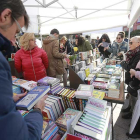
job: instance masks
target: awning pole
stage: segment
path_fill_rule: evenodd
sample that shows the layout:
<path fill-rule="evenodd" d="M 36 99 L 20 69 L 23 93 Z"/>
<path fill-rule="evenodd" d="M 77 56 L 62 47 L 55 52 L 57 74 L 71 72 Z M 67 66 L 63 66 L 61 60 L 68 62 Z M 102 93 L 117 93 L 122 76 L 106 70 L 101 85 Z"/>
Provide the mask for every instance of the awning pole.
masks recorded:
<path fill-rule="evenodd" d="M 130 34 L 130 29 L 129 27 L 128 36 L 128 46 L 127 50 L 129 50 L 129 46 Z"/>

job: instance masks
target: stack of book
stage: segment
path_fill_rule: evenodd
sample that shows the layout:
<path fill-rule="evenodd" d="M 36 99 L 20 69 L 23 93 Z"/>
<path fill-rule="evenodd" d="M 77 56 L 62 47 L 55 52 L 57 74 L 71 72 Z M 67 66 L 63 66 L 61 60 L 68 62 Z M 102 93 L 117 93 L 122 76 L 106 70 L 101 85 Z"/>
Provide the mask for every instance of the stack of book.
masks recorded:
<path fill-rule="evenodd" d="M 121 79 L 121 77 L 119 76 L 112 76 L 110 80 L 110 83 L 120 83 Z"/>
<path fill-rule="evenodd" d="M 74 123 L 77 122 L 77 118 L 83 113 L 80 111 L 68 108 L 56 121 L 56 123 L 59 127 L 59 129 L 65 132 L 67 131 L 71 132 L 73 128 Z"/>
<path fill-rule="evenodd" d="M 51 95 L 49 95 L 47 99 L 45 101 L 45 107 L 42 113 L 43 113 L 43 116 L 44 120 L 50 120 L 50 119 L 54 121 L 56 121 L 56 120 L 65 110 L 64 104 L 62 98 L 60 97 L 55 96 Z"/>
<path fill-rule="evenodd" d="M 121 76 L 121 69 L 120 68 L 116 68 L 113 74 L 113 76 Z"/>
<path fill-rule="evenodd" d="M 111 111 L 111 107 L 107 106 L 107 101 L 96 99 L 92 97 L 90 98 L 89 98 L 88 102 L 84 110 L 84 112 L 82 116 L 80 118 L 77 123 L 74 127 L 74 135 L 75 135 L 82 138 L 89 140 L 99 140 L 104 139 L 102 140 L 108 139 L 110 131 L 110 127 Z"/>
<path fill-rule="evenodd" d="M 102 71 L 99 73 L 103 74 L 107 74 L 112 75 L 114 71 L 114 68 L 102 68 Z"/>
<path fill-rule="evenodd" d="M 45 121 L 43 123 L 42 136 L 42 140 L 51 140 L 55 137 L 59 137 L 57 134 L 57 133 L 59 129 L 57 125 L 52 121 L 51 120 L 47 122 L 48 121 Z M 61 136 L 60 137 L 61 139 Z"/>
<path fill-rule="evenodd" d="M 90 91 L 76 91 L 75 93 L 75 97 L 78 99 L 89 99 L 87 98 L 92 97 L 92 92 Z"/>
<path fill-rule="evenodd" d="M 94 88 L 94 89 L 98 89 L 107 90 L 108 83 L 107 85 L 107 83 L 97 82 L 93 82 L 92 84 Z"/>
<path fill-rule="evenodd" d="M 118 83 L 110 83 L 109 87 L 108 88 L 108 97 L 117 98 L 119 98 L 120 90 L 120 84 Z"/>
<path fill-rule="evenodd" d="M 30 110 L 32 107 L 33 109 L 33 107 L 43 96 L 49 92 L 50 88 L 49 86 L 38 86 L 32 89 L 32 90 L 28 92 L 26 96 L 19 100 L 16 104 L 17 109 L 24 110 Z"/>
<path fill-rule="evenodd" d="M 111 75 L 107 74 L 97 74 L 97 77 L 100 78 L 105 78 L 110 79 L 111 77 Z"/>
<path fill-rule="evenodd" d="M 108 83 L 110 80 L 111 79 L 105 78 L 97 78 L 96 77 L 95 82 Z"/>
<path fill-rule="evenodd" d="M 57 96 L 61 97 L 63 99 L 64 105 L 66 109 L 68 108 L 77 109 L 75 101 L 75 90 L 70 89 L 66 88 L 63 88 L 62 90 L 57 93 Z"/>
<path fill-rule="evenodd" d="M 92 85 L 80 84 L 77 90 L 80 91 L 88 91 L 93 92 L 94 88 Z"/>
<path fill-rule="evenodd" d="M 76 92 L 75 91 L 75 95 L 76 99 L 75 100 L 77 107 L 78 110 L 83 111 L 84 107 L 86 106 L 87 100 L 89 97 L 92 97 L 92 94 L 94 87 L 91 85 L 80 84 Z"/>
<path fill-rule="evenodd" d="M 33 89 L 33 88 L 37 86 L 37 82 L 31 81 L 29 81 L 21 79 L 15 78 L 17 79 L 13 78 L 12 79 L 13 85 L 15 85 L 23 88 L 29 91 Z"/>
<path fill-rule="evenodd" d="M 60 80 L 59 79 L 47 76 L 43 78 L 39 80 L 38 79 L 37 85 L 40 86 L 50 86 L 50 93 L 54 95 L 63 88 L 60 86 Z"/>

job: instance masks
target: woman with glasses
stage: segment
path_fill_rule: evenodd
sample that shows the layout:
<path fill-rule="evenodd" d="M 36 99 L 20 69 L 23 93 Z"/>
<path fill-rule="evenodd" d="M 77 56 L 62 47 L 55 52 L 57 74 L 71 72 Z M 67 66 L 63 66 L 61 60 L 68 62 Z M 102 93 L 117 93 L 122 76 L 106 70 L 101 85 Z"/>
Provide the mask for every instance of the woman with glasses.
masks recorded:
<path fill-rule="evenodd" d="M 112 44 L 111 48 L 107 47 L 109 48 L 105 48 L 111 53 L 112 53 L 111 57 L 115 57 L 113 56 L 117 57 L 118 55 L 120 57 L 124 54 L 122 53 L 126 53 L 128 46 L 127 42 L 124 41 L 125 33 L 123 32 L 119 32 L 119 33 L 116 38 L 116 41 Z"/>
<path fill-rule="evenodd" d="M 110 46 L 111 48 L 111 42 L 109 36 L 107 34 L 103 34 L 101 38 L 99 39 L 98 46 L 100 53 L 104 55 L 103 56 L 106 58 L 109 58 L 110 54 L 111 53 L 107 50 L 104 49 Z M 105 50 L 105 51 L 104 52 L 104 50 Z"/>
<path fill-rule="evenodd" d="M 126 54 L 126 61 L 122 61 L 120 65 L 121 65 L 122 68 L 126 71 L 125 74 L 125 84 L 129 85 L 131 81 L 132 83 L 133 79 L 130 74 L 130 70 L 133 69 L 135 69 L 140 59 L 140 42 L 137 36 L 136 36 L 132 38 L 131 37 L 129 44 L 129 50 Z M 132 94 L 134 95 L 133 91 L 132 93 L 129 92 L 132 92 L 128 89 L 127 89 L 130 94 L 128 94 L 127 98 L 131 100 L 129 100 L 129 105 L 126 109 L 122 109 L 122 112 L 129 112 L 121 117 L 125 119 L 130 119 L 132 116 L 132 112 L 134 108 L 136 100 L 135 97 L 132 96 Z"/>
<path fill-rule="evenodd" d="M 48 58 L 46 52 L 42 49 L 38 48 L 35 41 L 35 37 L 33 33 L 25 33 L 20 39 L 20 44 L 21 48 L 15 55 L 15 66 L 18 72 L 23 72 L 24 79 L 31 81 L 29 80 L 37 81 L 42 78 L 46 76 L 47 76 L 46 70 L 48 67 Z"/>

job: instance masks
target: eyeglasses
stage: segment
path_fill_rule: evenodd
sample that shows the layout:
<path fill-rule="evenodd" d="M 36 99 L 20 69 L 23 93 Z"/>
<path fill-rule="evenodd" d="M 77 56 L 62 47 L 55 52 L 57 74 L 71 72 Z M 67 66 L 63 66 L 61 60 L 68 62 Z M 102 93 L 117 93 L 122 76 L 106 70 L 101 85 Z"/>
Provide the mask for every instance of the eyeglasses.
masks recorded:
<path fill-rule="evenodd" d="M 122 38 L 117 38 L 115 39 L 120 40 Z"/>
<path fill-rule="evenodd" d="M 24 33 L 20 25 L 17 20 L 13 17 L 14 20 L 20 32 L 15 35 L 17 36 L 22 36 Z"/>
<path fill-rule="evenodd" d="M 134 42 L 131 42 L 130 40 L 129 44 L 132 45 Z M 139 43 L 140 42 L 136 42 L 135 43 Z"/>

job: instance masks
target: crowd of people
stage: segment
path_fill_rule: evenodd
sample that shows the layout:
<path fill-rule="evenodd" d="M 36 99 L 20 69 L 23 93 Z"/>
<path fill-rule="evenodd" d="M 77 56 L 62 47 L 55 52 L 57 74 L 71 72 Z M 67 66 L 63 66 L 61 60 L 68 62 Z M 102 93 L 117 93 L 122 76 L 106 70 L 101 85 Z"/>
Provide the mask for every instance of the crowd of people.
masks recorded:
<path fill-rule="evenodd" d="M 64 36 L 59 40 L 59 31 L 56 29 L 52 29 L 49 36 L 46 37 L 43 41 L 42 48 L 38 48 L 35 41 L 35 37 L 33 33 L 23 33 L 22 26 L 28 28 L 29 24 L 29 18 L 23 5 L 21 1 L 17 0 L 5 0 L 0 2 L 0 96 L 1 94 L 0 103 L 0 140 L 28 140 L 30 139 L 35 140 L 39 140 L 41 136 L 42 127 L 43 123 L 42 113 L 41 113 L 45 105 L 44 100 L 48 97 L 45 96 L 35 105 L 33 110 L 28 115 L 23 118 L 20 113 L 16 109 L 15 102 L 17 102 L 20 98 L 24 97 L 27 93 L 22 94 L 13 96 L 12 87 L 12 83 L 10 67 L 7 60 L 11 53 L 15 53 L 15 67 L 18 72 L 22 72 L 25 80 L 30 80 L 37 81 L 42 78 L 46 76 L 56 77 L 58 75 L 63 75 L 64 86 L 67 86 L 67 72 L 64 65 L 63 60 L 69 56 L 67 55 L 73 54 L 73 46 L 68 39 Z M 119 32 L 117 36 L 115 41 L 111 44 L 110 38 L 107 34 L 103 34 L 101 38 L 97 37 L 97 41 L 93 40 L 91 45 L 88 40 L 80 35 L 75 36 L 75 46 L 77 46 L 79 52 L 85 52 L 97 48 L 104 57 L 105 58 L 114 58 L 121 57 L 125 55 L 127 60 L 123 60 L 120 64 L 125 71 L 125 84 L 129 86 L 127 89 L 128 93 L 127 97 L 129 100 L 129 105 L 126 109 L 122 109 L 122 112 L 127 112 L 129 113 L 122 116 L 125 119 L 131 119 L 132 117 L 133 111 L 138 98 L 137 90 L 139 90 L 140 88 L 140 36 L 136 36 L 130 39 L 129 44 L 129 52 L 128 49 L 128 43 L 124 41 L 125 36 L 124 32 Z M 138 119 L 137 123 L 134 130 L 132 134 L 127 133 L 128 136 L 134 138 L 140 138 L 140 119 Z M 20 48 L 15 42 L 15 38 L 16 34 L 21 35 L 20 40 Z"/>

